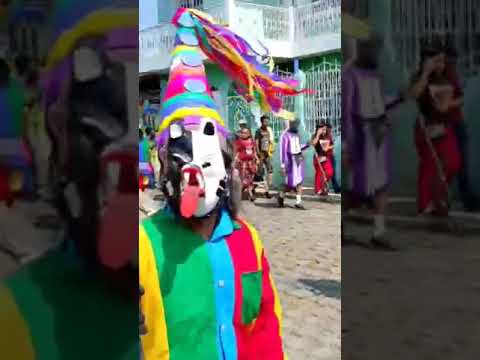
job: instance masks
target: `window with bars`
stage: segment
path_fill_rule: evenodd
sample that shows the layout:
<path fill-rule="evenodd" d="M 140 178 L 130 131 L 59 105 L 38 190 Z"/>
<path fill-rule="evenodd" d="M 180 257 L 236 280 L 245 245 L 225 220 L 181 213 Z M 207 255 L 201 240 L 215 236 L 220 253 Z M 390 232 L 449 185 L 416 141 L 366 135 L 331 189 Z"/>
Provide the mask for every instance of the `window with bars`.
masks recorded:
<path fill-rule="evenodd" d="M 193 8 L 202 9 L 204 5 L 204 1 L 202 0 L 179 0 L 178 2 L 178 6 L 180 7 L 189 8 Z"/>
<path fill-rule="evenodd" d="M 392 25 L 392 44 L 397 55 L 396 57 L 401 64 L 404 70 L 410 70 L 418 65 L 421 49 L 420 41 L 434 36 L 441 39 L 444 44 L 448 44 L 454 48 L 458 54 L 458 68 L 464 76 L 471 76 L 478 72 L 480 68 L 480 2 L 476 0 L 450 1 L 422 0 L 415 2 L 408 0 L 398 0 L 392 3 L 391 13 Z"/>

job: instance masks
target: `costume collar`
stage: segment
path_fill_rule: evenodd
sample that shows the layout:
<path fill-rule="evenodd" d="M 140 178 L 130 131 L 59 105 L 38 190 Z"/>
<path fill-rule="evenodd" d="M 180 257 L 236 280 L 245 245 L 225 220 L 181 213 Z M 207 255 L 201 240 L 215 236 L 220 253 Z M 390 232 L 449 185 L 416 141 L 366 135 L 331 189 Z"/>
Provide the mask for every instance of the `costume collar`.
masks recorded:
<path fill-rule="evenodd" d="M 232 218 L 230 216 L 227 211 L 223 209 L 222 211 L 221 209 L 220 219 L 217 225 L 214 230 L 212 235 L 209 241 L 214 242 L 216 242 L 233 233 L 234 229 L 234 226 Z"/>
<path fill-rule="evenodd" d="M 209 241 L 213 242 L 217 242 L 227 236 L 232 234 L 236 230 L 241 228 L 240 224 L 233 220 L 226 209 L 222 209 L 220 213 L 220 218 L 217 225 L 214 230 L 211 237 L 210 237 Z M 175 218 L 175 214 L 167 204 L 163 211 L 168 215 Z"/>

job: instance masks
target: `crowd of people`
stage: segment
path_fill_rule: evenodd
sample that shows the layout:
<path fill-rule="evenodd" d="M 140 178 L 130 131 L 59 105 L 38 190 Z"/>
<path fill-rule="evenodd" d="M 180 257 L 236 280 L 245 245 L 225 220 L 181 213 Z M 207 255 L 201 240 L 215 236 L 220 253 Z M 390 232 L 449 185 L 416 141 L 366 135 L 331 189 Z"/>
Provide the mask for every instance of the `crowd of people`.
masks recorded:
<path fill-rule="evenodd" d="M 331 123 L 323 121 L 318 123 L 309 142 L 301 145 L 301 139 L 298 133 L 299 120 L 291 121 L 287 130 L 281 134 L 279 144 L 279 155 L 280 171 L 285 180 L 280 189 L 277 199 L 279 207 L 284 207 L 285 192 L 292 191 L 296 193 L 296 208 L 303 210 L 302 197 L 305 175 L 305 150 L 312 145 L 314 151 L 313 158 L 314 180 L 314 193 L 320 196 L 327 196 L 334 181 L 335 170 L 334 149 L 334 142 Z M 256 199 L 256 189 L 259 183 L 263 183 L 264 191 L 264 198 L 272 199 L 271 191 L 273 187 L 275 140 L 273 130 L 269 125 L 270 119 L 268 115 L 262 115 L 260 119 L 260 127 L 256 130 L 254 136 L 246 120 L 241 119 L 238 124 L 239 128 L 235 132 L 233 141 L 234 157 L 233 166 L 238 172 L 242 186 L 242 191 L 245 197 L 253 203 Z M 141 179 L 139 184 L 141 189 L 161 187 L 160 170 L 160 164 L 155 137 L 155 130 L 147 126 L 139 129 L 139 156 Z"/>
<path fill-rule="evenodd" d="M 390 158 L 392 143 L 392 128 L 390 112 L 410 100 L 416 102 L 418 110 L 414 135 L 418 159 L 417 208 L 419 215 L 448 217 L 451 206 L 451 188 L 455 179 L 459 179 L 459 188 L 465 211 L 477 211 L 480 203 L 469 182 L 468 143 L 466 126 L 462 110 L 463 100 L 462 88 L 455 64 L 455 51 L 437 38 L 423 41 L 420 65 L 413 75 L 407 90 L 388 102 L 383 87 L 383 77 L 379 69 L 378 59 L 382 43 L 375 35 L 367 39 L 359 40 L 355 58 L 346 66 L 342 75 L 342 161 L 349 174 L 346 178 L 343 206 L 345 211 L 365 204 L 373 210 L 373 230 L 371 242 L 374 246 L 389 250 L 395 250 L 386 235 L 385 226 L 385 218 L 388 202 L 388 190 L 391 183 L 391 165 Z"/>
<path fill-rule="evenodd" d="M 299 134 L 299 119 L 289 122 L 289 127 L 281 134 L 278 149 L 281 176 L 285 179 L 277 198 L 279 207 L 284 207 L 285 192 L 293 190 L 296 194 L 296 208 L 303 209 L 302 198 L 305 176 L 305 151 L 309 146 L 314 146 L 313 165 L 315 171 L 314 190 L 316 194 L 324 196 L 329 194 L 330 182 L 334 176 L 334 150 L 332 133 L 330 124 L 325 122 L 318 123 L 310 141 L 303 144 Z M 240 120 L 235 145 L 236 158 L 235 165 L 240 173 L 243 185 L 243 189 L 248 195 L 251 201 L 255 201 L 255 179 L 263 179 L 265 186 L 265 198 L 271 198 L 270 190 L 272 186 L 274 166 L 273 156 L 275 147 L 273 132 L 269 125 L 269 119 L 268 115 L 263 115 L 260 120 L 261 125 L 257 130 L 254 137 L 245 120 Z"/>

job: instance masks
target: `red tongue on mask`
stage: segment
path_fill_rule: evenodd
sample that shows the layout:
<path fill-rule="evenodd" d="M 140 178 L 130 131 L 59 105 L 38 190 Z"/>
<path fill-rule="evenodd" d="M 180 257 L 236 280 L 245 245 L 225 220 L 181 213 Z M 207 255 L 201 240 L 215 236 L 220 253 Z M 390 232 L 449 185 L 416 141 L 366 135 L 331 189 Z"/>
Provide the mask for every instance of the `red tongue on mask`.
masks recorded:
<path fill-rule="evenodd" d="M 200 198 L 204 195 L 204 190 L 200 186 L 197 180 L 196 175 L 199 173 L 197 169 L 191 168 L 185 170 L 184 173 L 189 173 L 189 178 L 188 183 L 184 185 L 183 192 L 181 196 L 180 203 L 180 210 L 182 217 L 191 218 L 194 214 L 198 207 L 198 203 Z"/>

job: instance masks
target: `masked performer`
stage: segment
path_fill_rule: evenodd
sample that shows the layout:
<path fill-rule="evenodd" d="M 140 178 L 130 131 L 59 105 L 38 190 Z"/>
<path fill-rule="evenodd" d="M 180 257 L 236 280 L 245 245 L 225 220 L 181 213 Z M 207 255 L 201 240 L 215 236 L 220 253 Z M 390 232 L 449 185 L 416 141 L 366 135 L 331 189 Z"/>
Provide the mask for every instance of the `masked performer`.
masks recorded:
<path fill-rule="evenodd" d="M 144 289 L 141 306 L 146 333 L 141 340 L 145 359 L 219 359 L 284 359 L 281 334 L 281 309 L 263 246 L 255 229 L 237 215 L 238 194 L 234 191 L 233 153 L 229 135 L 219 114 L 206 79 L 201 50 L 214 62 L 218 64 L 242 86 L 252 87 L 244 93 L 251 100 L 256 90 L 265 104 L 273 104 L 277 93 L 297 93 L 291 85 L 276 78 L 261 67 L 246 42 L 228 30 L 213 23 L 206 15 L 191 9 L 179 9 L 172 22 L 178 27 L 169 80 L 162 104 L 157 140 L 162 158 L 166 207 L 142 223 L 140 227 L 140 284 Z M 247 65 L 251 62 L 257 66 Z"/>
<path fill-rule="evenodd" d="M 280 142 L 280 162 L 282 174 L 285 178 L 285 186 L 284 190 L 280 192 L 277 200 L 280 207 L 284 207 L 284 202 L 285 192 L 294 189 L 296 193 L 296 202 L 295 207 L 298 209 L 305 209 L 302 203 L 302 196 L 304 176 L 304 158 L 303 151 L 309 147 L 309 144 L 301 144 L 301 141 L 299 131 L 300 120 L 296 119 L 289 123 L 289 128 L 281 135 Z"/>
<path fill-rule="evenodd" d="M 313 161 L 315 172 L 315 193 L 321 195 L 328 195 L 328 185 L 333 176 L 333 164 L 332 160 L 333 148 L 333 142 L 327 130 L 327 124 L 323 122 L 316 127 L 315 133 L 312 138 L 312 145 L 314 146 L 315 150 Z"/>
<path fill-rule="evenodd" d="M 387 191 L 389 184 L 389 153 L 390 139 L 387 112 L 403 101 L 402 97 L 396 99 L 389 103 L 385 99 L 381 76 L 378 71 L 377 58 L 380 43 L 374 35 L 367 39 L 358 41 L 357 53 L 356 57 L 349 67 L 345 68 L 342 77 L 342 135 L 343 159 L 348 165 L 348 201 L 357 205 L 364 203 L 373 204 L 374 226 L 371 241 L 372 245 L 388 250 L 393 249 L 390 243 L 385 236 L 385 216 L 387 205 Z"/>
<path fill-rule="evenodd" d="M 254 178 L 257 171 L 258 155 L 257 157 L 255 142 L 252 138 L 251 131 L 247 128 L 245 128 L 240 131 L 239 138 L 235 142 L 235 158 L 234 165 L 239 171 L 243 186 L 243 191 L 247 191 L 250 201 L 255 201 L 254 188 Z"/>
<path fill-rule="evenodd" d="M 128 208 L 123 207 L 112 217 L 116 220 L 108 232 L 115 232 L 117 236 L 111 236 L 112 244 L 107 244 L 107 255 L 116 257 L 118 253 L 126 257 L 114 266 L 104 263 L 101 249 L 106 244 L 95 243 L 95 266 L 88 252 L 79 251 L 67 253 L 64 249 L 50 249 L 47 254 L 23 266 L 14 273 L 2 278 L 0 285 L 0 346 L 2 359 L 90 359 L 97 358 L 127 360 L 138 359 L 138 294 L 138 253 L 134 250 L 138 246 L 136 226 L 132 223 L 138 217 L 136 187 L 138 162 L 137 153 L 133 150 L 129 181 L 132 202 Z M 48 63 L 43 92 L 48 103 L 57 101 L 60 93 L 52 91 L 53 85 L 61 87 L 64 83 L 72 81 L 73 73 L 67 65 L 71 64 L 76 42 L 93 34 L 105 35 L 105 40 L 98 46 L 108 52 L 109 46 L 123 54 L 130 52 L 130 59 L 138 59 L 138 10 L 103 8 L 98 2 L 72 1 L 66 6 L 55 6 L 51 10 L 53 24 L 62 23 L 53 31 L 56 37 L 49 51 Z M 125 111 L 117 115 L 123 118 L 128 116 Z M 133 213 L 125 216 L 124 211 L 129 209 Z M 119 294 L 117 285 L 125 291 Z M 98 28 L 98 23 L 103 24 L 102 30 Z M 109 93 L 101 92 L 107 99 Z M 73 161 L 72 166 L 82 166 Z M 135 234 L 128 236 L 132 228 Z M 130 218 L 129 222 L 125 222 L 124 218 Z"/>
<path fill-rule="evenodd" d="M 420 70 L 414 76 L 410 90 L 410 95 L 416 99 L 421 113 L 416 126 L 415 134 L 417 149 L 420 158 L 418 184 L 418 213 L 440 215 L 444 216 L 448 214 L 449 204 L 448 194 L 450 184 L 460 168 L 460 154 L 455 129 L 456 114 L 461 104 L 461 99 L 454 96 L 459 92 L 455 85 L 447 75 L 444 51 L 439 44 L 433 43 L 424 47 Z"/>

